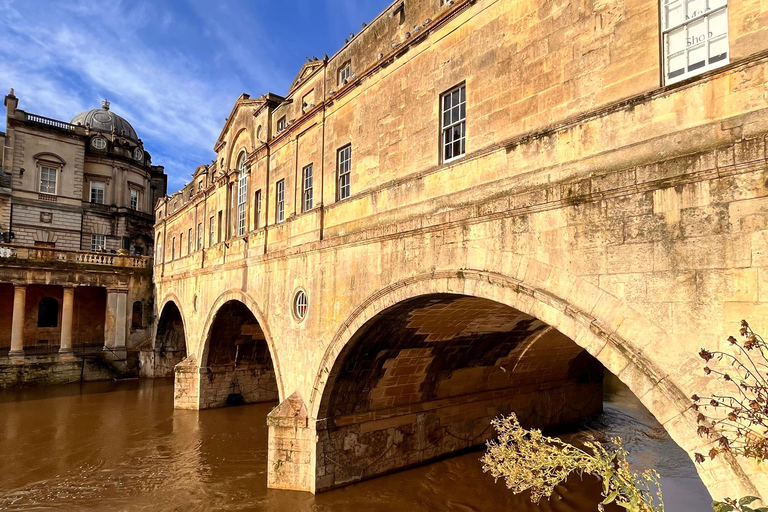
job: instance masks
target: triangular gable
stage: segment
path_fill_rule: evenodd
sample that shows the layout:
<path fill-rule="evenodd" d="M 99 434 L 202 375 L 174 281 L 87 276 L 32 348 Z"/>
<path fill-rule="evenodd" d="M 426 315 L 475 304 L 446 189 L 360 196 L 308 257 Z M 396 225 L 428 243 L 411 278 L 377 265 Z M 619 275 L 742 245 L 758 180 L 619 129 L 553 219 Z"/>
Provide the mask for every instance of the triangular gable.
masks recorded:
<path fill-rule="evenodd" d="M 214 151 L 218 151 L 224 141 L 225 135 L 228 131 L 231 124 L 235 118 L 238 110 L 244 106 L 252 107 L 264 104 L 267 100 L 263 97 L 252 99 L 251 100 L 249 95 L 244 92 L 236 101 L 229 116 L 228 117 L 217 141 L 214 147 Z"/>
<path fill-rule="evenodd" d="M 237 114 L 238 109 L 242 107 L 261 107 L 268 104 L 276 105 L 283 101 L 282 97 L 272 93 L 268 93 L 252 100 L 248 94 L 243 93 L 235 103 L 230 114 L 227 119 L 225 124 L 220 133 L 220 135 L 214 147 L 214 152 L 218 152 L 223 147 L 225 136 Z"/>
<path fill-rule="evenodd" d="M 296 78 L 289 89 L 289 94 L 302 83 L 324 65 L 324 60 L 314 60 L 304 64 L 301 69 Z"/>

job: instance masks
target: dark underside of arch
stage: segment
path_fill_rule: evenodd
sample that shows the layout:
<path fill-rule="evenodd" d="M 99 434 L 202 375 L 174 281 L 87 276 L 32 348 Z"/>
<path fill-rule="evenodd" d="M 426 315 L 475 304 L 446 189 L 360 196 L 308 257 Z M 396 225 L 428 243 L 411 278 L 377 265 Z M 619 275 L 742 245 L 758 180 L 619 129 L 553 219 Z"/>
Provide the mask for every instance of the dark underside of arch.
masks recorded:
<path fill-rule="evenodd" d="M 590 355 L 561 333 L 536 319 L 507 306 L 485 299 L 460 295 L 438 294 L 409 299 L 384 311 L 366 323 L 352 338 L 340 355 L 329 377 L 318 413 L 317 489 L 322 490 L 420 463 L 465 448 L 483 443 L 492 435 L 490 419 L 514 411 L 525 425 L 543 427 L 554 426 L 598 413 L 602 410 L 602 366 Z"/>
<path fill-rule="evenodd" d="M 186 342 L 182 317 L 178 307 L 172 302 L 168 302 L 163 309 L 158 324 L 154 347 L 154 361 L 153 376 L 158 377 L 172 377 L 174 367 L 186 357 Z"/>
<path fill-rule="evenodd" d="M 204 361 L 205 373 L 200 382 L 201 401 L 208 407 L 275 401 L 279 399 L 276 379 L 271 357 L 263 330 L 252 313 L 242 302 L 231 301 L 224 304 L 217 312 L 207 337 L 207 361 Z"/>

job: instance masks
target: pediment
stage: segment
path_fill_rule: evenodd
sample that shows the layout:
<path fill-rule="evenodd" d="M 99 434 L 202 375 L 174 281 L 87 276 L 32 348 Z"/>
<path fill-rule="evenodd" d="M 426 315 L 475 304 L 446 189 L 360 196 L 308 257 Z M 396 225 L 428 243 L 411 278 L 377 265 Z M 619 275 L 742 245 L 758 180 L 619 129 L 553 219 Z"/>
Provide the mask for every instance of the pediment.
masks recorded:
<path fill-rule="evenodd" d="M 324 60 L 314 60 L 304 64 L 292 84 L 289 90 L 289 94 L 311 76 L 319 69 L 324 65 Z"/>

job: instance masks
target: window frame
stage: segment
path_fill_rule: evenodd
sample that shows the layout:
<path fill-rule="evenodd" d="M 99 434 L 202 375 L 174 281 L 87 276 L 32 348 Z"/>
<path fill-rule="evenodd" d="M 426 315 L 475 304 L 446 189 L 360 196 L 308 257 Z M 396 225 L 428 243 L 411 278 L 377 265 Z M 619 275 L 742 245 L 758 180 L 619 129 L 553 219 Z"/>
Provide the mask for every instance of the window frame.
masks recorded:
<path fill-rule="evenodd" d="M 170 261 L 174 261 L 175 259 L 175 254 L 176 240 L 176 236 L 172 237 L 172 248 Z"/>
<path fill-rule="evenodd" d="M 287 124 L 286 115 L 284 115 L 279 118 L 278 119 L 276 123 L 276 134 L 278 134 L 285 130 L 287 128 Z"/>
<path fill-rule="evenodd" d="M 662 63 L 662 78 L 664 85 L 671 85 L 695 77 L 712 70 L 717 69 L 730 63 L 730 48 L 728 18 L 728 0 L 701 0 L 707 5 L 701 12 L 696 11 L 688 18 L 687 10 L 695 0 L 662 0 L 659 4 L 661 21 L 660 26 L 660 39 Z M 705 50 L 703 65 L 692 70 L 689 69 L 689 61 L 691 53 L 702 46 Z M 670 41 L 672 34 L 682 29 L 686 47 L 672 53 L 670 47 Z M 723 33 L 711 36 L 710 20 L 722 12 L 725 21 Z M 670 59 L 681 56 L 685 61 L 682 73 L 670 78 Z M 689 44 L 690 37 L 689 32 L 690 27 L 702 21 L 705 25 L 703 35 L 693 44 Z M 725 41 L 725 52 L 716 55 L 721 57 L 712 62 L 710 55 L 711 45 L 721 41 Z M 682 21 L 670 23 L 670 5 L 678 4 L 682 11 Z M 711 8 L 711 3 L 722 3 Z"/>
<path fill-rule="evenodd" d="M 102 234 L 97 234 L 91 233 L 91 252 L 98 252 L 98 248 L 99 246 L 106 250 L 106 236 Z M 97 240 L 101 240 L 101 243 L 97 243 Z"/>
<path fill-rule="evenodd" d="M 190 228 L 188 228 L 187 239 L 188 237 L 187 248 L 188 250 L 187 255 L 190 255 L 193 251 L 193 230 L 190 226 Z"/>
<path fill-rule="evenodd" d="M 284 223 L 285 219 L 285 179 L 282 179 L 276 182 L 276 197 L 275 220 L 276 224 Z"/>
<path fill-rule="evenodd" d="M 133 188 L 129 188 L 129 206 L 132 210 L 139 211 L 140 195 L 140 190 Z"/>
<path fill-rule="evenodd" d="M 39 173 L 38 193 L 50 195 L 58 195 L 58 186 L 59 182 L 58 178 L 58 174 L 60 171 L 60 167 L 55 167 L 51 164 L 45 163 L 39 163 Z M 54 180 L 53 192 L 47 191 L 42 190 L 43 186 L 43 172 L 44 170 L 53 172 Z"/>
<path fill-rule="evenodd" d="M 214 245 L 215 223 L 215 216 L 211 215 L 209 219 L 209 242 L 208 247 L 212 247 Z"/>
<path fill-rule="evenodd" d="M 199 222 L 197 226 L 197 246 L 196 250 L 198 251 L 202 249 L 203 243 L 203 222 Z"/>
<path fill-rule="evenodd" d="M 101 180 L 93 180 L 93 179 L 89 181 L 89 202 L 92 204 L 98 204 L 103 205 L 105 204 L 106 188 L 106 183 Z M 97 185 L 101 185 L 101 201 L 94 201 L 94 192 L 99 192 Z"/>
<path fill-rule="evenodd" d="M 246 152 L 242 151 L 238 158 L 238 171 L 239 169 L 237 192 L 236 221 L 236 230 L 237 236 L 241 236 L 245 235 L 246 229 L 246 209 L 248 186 L 248 176 L 245 162 L 246 156 Z"/>
<path fill-rule="evenodd" d="M 348 143 L 337 150 L 336 181 L 336 201 L 338 202 L 347 199 L 351 196 L 351 164 L 352 160 L 351 156 L 352 150 L 352 144 Z M 348 154 L 346 160 L 342 160 L 342 155 L 348 151 Z M 342 164 L 347 163 L 346 170 L 342 173 Z M 347 178 L 346 184 L 342 184 L 343 178 Z M 346 188 L 346 194 L 344 192 Z"/>
<path fill-rule="evenodd" d="M 313 162 L 303 167 L 302 172 L 302 212 L 309 212 L 313 207 Z"/>
<path fill-rule="evenodd" d="M 466 133 L 467 121 L 466 113 L 467 109 L 466 100 L 466 83 L 462 82 L 439 95 L 440 127 L 440 161 L 444 164 L 458 160 L 466 156 L 466 141 L 467 137 Z M 449 145 L 454 145 L 457 140 L 460 140 L 460 154 L 454 154 L 450 157 L 446 158 L 446 149 Z M 452 139 L 450 143 L 446 143 L 447 136 L 454 128 L 461 125 L 461 139 Z M 459 110 L 459 119 L 455 122 L 451 117 L 451 122 L 446 125 L 446 114 L 452 111 L 457 106 Z M 452 98 L 452 94 L 457 91 L 459 92 L 459 103 L 456 105 L 451 104 L 447 110 L 445 100 Z M 462 117 L 462 105 L 464 108 Z"/>
<path fill-rule="evenodd" d="M 345 80 L 347 84 L 351 76 L 351 60 L 348 60 L 342 64 L 339 68 L 337 74 L 337 85 L 341 86 L 345 85 Z"/>
<path fill-rule="evenodd" d="M 258 188 L 254 195 L 254 229 L 260 229 L 260 219 L 262 211 L 262 190 Z"/>

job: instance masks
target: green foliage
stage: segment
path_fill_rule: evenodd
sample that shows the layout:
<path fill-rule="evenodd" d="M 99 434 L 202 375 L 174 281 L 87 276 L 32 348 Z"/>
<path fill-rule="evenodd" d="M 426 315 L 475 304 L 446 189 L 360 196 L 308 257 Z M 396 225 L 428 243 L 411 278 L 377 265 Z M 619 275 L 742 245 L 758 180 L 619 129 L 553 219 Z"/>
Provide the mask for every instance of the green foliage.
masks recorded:
<path fill-rule="evenodd" d="M 726 498 L 725 502 L 714 502 L 713 507 L 715 512 L 768 512 L 768 507 L 751 508 L 749 505 L 760 499 L 753 496 L 747 496 L 737 500 Z"/>
<path fill-rule="evenodd" d="M 532 502 L 537 503 L 543 498 L 550 498 L 556 486 L 566 480 L 571 473 L 593 475 L 601 479 L 603 500 L 600 506 L 615 503 L 630 512 L 665 512 L 657 472 L 650 470 L 638 474 L 630 470 L 620 437 L 611 439 L 616 448 L 608 449 L 599 443 L 585 443 L 585 451 L 555 438 L 546 437 L 538 429 L 526 430 L 521 427 L 516 416 L 512 415 L 496 419 L 492 423 L 498 434 L 498 440 L 488 442 L 487 451 L 482 460 L 484 472 L 490 472 L 495 479 L 504 478 L 508 488 L 517 494 L 529 489 Z"/>

